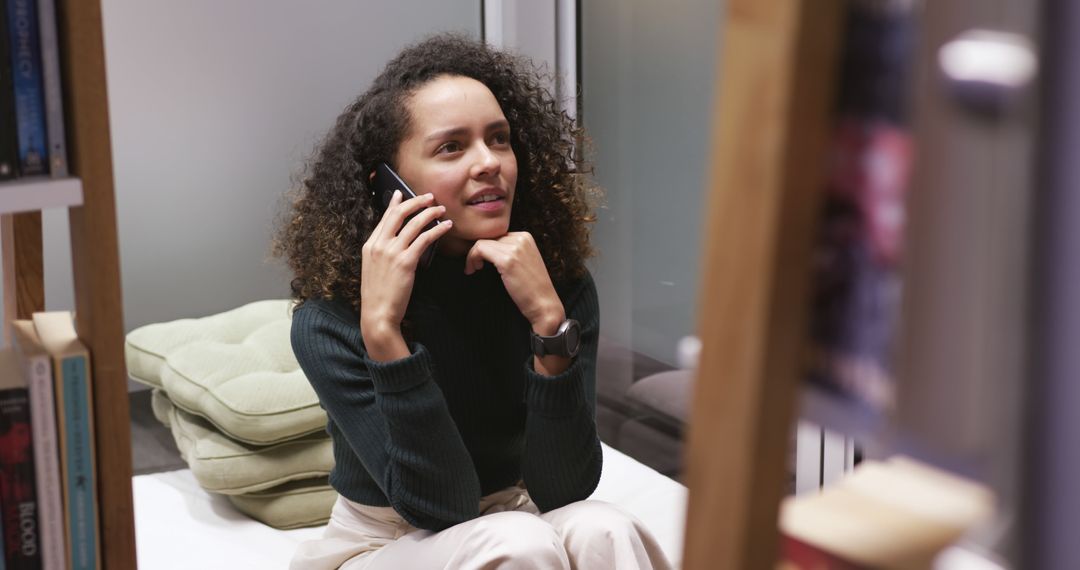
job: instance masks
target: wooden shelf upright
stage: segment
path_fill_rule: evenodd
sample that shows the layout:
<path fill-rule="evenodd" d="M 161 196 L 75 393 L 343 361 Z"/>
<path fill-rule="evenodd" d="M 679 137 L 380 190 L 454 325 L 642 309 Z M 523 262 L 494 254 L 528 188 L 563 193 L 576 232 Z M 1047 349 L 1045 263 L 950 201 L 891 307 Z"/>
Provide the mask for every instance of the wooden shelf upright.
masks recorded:
<path fill-rule="evenodd" d="M 706 246 L 699 329 L 702 347 L 690 421 L 686 474 L 690 495 L 683 566 L 689 570 L 755 570 L 775 568 L 778 550 L 778 510 L 786 486 L 786 457 L 799 394 L 800 356 L 806 333 L 812 246 L 825 163 L 844 3 L 840 0 L 728 0 L 721 36 L 723 42 L 714 115 Z"/>
<path fill-rule="evenodd" d="M 81 203 L 69 182 L 26 179 L 4 184 L 0 192 L 0 212 L 23 211 L 3 214 L 4 297 L 6 318 L 29 318 L 33 312 L 45 309 L 40 208 L 68 206 L 78 336 L 90 349 L 92 367 L 101 566 L 110 570 L 123 570 L 136 568 L 134 521 L 131 482 L 132 473 L 129 408 L 123 347 L 123 323 L 118 241 L 117 237 L 102 22 L 100 0 L 58 1 L 58 35 L 61 51 L 68 157 L 71 174 L 81 182 Z M 37 204 L 13 203 L 33 191 L 33 185 L 50 190 Z"/>

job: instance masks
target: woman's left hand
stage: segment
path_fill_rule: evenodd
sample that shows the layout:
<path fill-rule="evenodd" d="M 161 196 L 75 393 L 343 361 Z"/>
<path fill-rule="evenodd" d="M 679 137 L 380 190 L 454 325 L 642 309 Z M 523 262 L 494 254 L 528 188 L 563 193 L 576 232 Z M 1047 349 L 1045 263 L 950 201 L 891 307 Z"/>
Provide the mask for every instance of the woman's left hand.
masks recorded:
<path fill-rule="evenodd" d="M 521 312 L 530 323 L 536 333 L 545 336 L 554 335 L 565 318 L 565 310 L 555 290 L 541 255 L 531 234 L 527 232 L 511 232 L 497 239 L 484 239 L 476 241 L 466 256 L 465 273 L 471 274 L 482 268 L 485 261 L 492 263 L 499 272 L 505 288 Z"/>

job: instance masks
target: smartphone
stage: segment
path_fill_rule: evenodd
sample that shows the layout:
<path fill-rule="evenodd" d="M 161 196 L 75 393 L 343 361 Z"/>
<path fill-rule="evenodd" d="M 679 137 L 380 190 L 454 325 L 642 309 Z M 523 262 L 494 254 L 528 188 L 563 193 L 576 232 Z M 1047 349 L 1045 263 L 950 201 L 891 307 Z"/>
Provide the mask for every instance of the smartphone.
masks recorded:
<path fill-rule="evenodd" d="M 416 194 L 387 163 L 379 163 L 376 167 L 371 185 L 372 197 L 372 202 L 380 216 L 384 215 L 395 190 L 400 190 L 402 194 L 402 201 L 415 197 Z M 428 267 L 434 259 L 436 242 L 431 245 L 421 256 L 418 267 Z M 435 220 L 421 231 L 427 231 L 437 226 L 441 221 Z M 404 220 L 402 226 L 409 222 L 417 214 L 413 214 Z"/>

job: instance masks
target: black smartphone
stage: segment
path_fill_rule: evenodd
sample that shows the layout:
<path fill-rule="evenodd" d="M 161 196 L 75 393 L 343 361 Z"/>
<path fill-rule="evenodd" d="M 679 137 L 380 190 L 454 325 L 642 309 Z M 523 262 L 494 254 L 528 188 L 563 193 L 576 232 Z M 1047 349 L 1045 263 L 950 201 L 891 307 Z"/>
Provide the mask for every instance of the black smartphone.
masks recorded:
<path fill-rule="evenodd" d="M 416 197 L 416 194 L 387 163 L 380 163 L 375 167 L 374 176 L 371 184 L 372 202 L 380 216 L 384 215 L 395 190 L 401 190 L 403 201 Z M 436 241 L 421 256 L 418 267 L 428 267 L 434 258 Z M 437 226 L 441 221 L 435 220 L 421 231 L 427 231 Z M 402 226 L 408 223 L 417 214 L 413 214 L 405 219 Z"/>

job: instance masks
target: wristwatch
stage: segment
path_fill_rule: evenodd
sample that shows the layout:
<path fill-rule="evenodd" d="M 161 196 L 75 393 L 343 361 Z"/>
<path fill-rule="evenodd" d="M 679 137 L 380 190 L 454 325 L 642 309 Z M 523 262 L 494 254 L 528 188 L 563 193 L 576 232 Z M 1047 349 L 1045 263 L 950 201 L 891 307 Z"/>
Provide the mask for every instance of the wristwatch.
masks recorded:
<path fill-rule="evenodd" d="M 532 331 L 531 342 L 533 353 L 539 357 L 554 355 L 572 358 L 577 354 L 580 348 L 580 327 L 578 321 L 571 319 L 566 319 L 559 327 L 555 335 L 551 336 L 542 336 Z"/>

